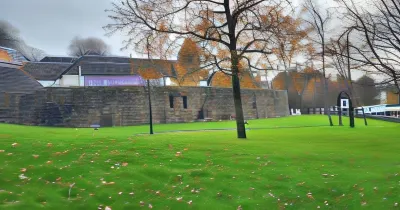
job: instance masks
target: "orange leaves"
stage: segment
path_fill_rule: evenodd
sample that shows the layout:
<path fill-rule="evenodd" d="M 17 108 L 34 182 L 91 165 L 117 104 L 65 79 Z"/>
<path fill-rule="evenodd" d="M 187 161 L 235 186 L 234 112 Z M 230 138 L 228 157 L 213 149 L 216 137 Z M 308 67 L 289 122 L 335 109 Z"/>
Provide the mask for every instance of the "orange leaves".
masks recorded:
<path fill-rule="evenodd" d="M 139 75 L 144 79 L 146 80 L 155 79 L 159 79 L 163 77 L 163 75 L 158 71 L 154 68 L 146 68 L 142 69 L 142 68 L 138 70 Z"/>
<path fill-rule="evenodd" d="M 159 24 L 158 28 L 159 30 L 164 31 L 168 31 L 168 28 L 164 21 L 163 21 Z"/>
<path fill-rule="evenodd" d="M 275 77 L 272 82 L 274 89 L 279 90 L 286 90 L 286 85 L 287 87 L 286 81 L 286 77 L 285 72 L 282 72 L 275 76 Z"/>
<path fill-rule="evenodd" d="M 177 77 L 177 83 L 181 86 L 197 86 L 201 80 L 205 80 L 208 75 L 208 71 L 200 69 L 200 57 L 201 51 L 195 42 L 191 39 L 187 38 L 184 41 L 178 54 L 178 63 L 174 66 L 176 71 Z"/>
<path fill-rule="evenodd" d="M 386 94 L 387 94 L 386 98 L 387 96 L 386 103 L 389 104 L 398 104 L 399 98 L 400 97 L 399 94 L 394 93 L 390 91 L 387 91 Z"/>
<path fill-rule="evenodd" d="M 219 50 L 218 51 L 216 56 L 220 59 L 229 58 L 230 56 L 230 51 L 228 50 L 221 49 Z"/>
<path fill-rule="evenodd" d="M 217 72 L 214 76 L 212 83 L 212 86 L 221 87 L 231 87 L 231 77 L 227 75 L 222 72 Z"/>

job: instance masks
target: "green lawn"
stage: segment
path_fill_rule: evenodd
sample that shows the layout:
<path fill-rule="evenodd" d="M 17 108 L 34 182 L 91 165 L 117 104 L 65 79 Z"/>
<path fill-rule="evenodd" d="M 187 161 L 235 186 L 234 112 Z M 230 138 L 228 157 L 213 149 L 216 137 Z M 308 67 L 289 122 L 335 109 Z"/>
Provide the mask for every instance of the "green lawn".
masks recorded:
<path fill-rule="evenodd" d="M 235 139 L 236 131 L 203 131 L 137 135 L 148 132 L 148 126 L 102 128 L 95 132 L 91 129 L 51 128 L 0 124 L 0 209 L 97 209 L 101 204 L 103 210 L 107 205 L 113 209 L 140 209 L 142 200 L 144 209 L 148 209 L 150 204 L 153 209 L 237 209 L 239 205 L 245 210 L 252 209 L 315 209 L 319 206 L 323 209 L 400 209 L 400 124 L 369 120 L 369 126 L 365 127 L 362 120 L 356 120 L 356 128 L 327 126 L 327 118 L 323 116 L 301 116 L 273 119 L 253 120 L 249 122 L 248 140 Z M 235 122 L 214 122 L 212 123 L 199 123 L 155 125 L 155 131 L 235 128 Z M 298 126 L 316 126 L 300 128 Z"/>

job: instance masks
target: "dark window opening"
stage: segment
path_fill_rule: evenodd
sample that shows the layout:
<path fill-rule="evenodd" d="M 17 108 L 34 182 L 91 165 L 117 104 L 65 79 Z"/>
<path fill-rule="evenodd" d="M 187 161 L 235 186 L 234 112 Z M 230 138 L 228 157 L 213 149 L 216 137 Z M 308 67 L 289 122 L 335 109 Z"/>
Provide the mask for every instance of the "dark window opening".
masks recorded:
<path fill-rule="evenodd" d="M 187 109 L 188 105 L 187 107 L 187 96 L 183 96 L 182 99 L 183 97 L 183 108 L 186 109 Z"/>
<path fill-rule="evenodd" d="M 254 94 L 253 99 L 252 105 L 253 109 L 256 109 L 257 108 L 256 97 Z"/>
<path fill-rule="evenodd" d="M 174 108 L 174 98 L 171 94 L 169 97 L 170 108 Z"/>

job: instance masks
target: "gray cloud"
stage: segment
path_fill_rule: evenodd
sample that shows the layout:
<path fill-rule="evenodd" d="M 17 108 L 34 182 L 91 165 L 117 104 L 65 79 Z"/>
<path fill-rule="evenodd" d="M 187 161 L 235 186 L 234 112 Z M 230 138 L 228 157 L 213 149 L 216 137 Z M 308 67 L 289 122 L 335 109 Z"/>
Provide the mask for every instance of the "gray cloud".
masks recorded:
<path fill-rule="evenodd" d="M 127 56 L 134 50 L 124 51 L 120 51 L 124 37 L 120 34 L 116 34 L 111 37 L 104 36 L 106 32 L 101 28 L 111 21 L 107 16 L 105 9 L 110 9 L 112 0 L 70 0 L 66 1 L 62 0 L 13 0 L 11 1 L 5 1 L 1 3 L 0 12 L 0 18 L 7 21 L 20 30 L 21 36 L 28 45 L 42 49 L 47 53 L 51 55 L 66 55 L 69 43 L 76 35 L 83 37 L 97 37 L 102 39 L 112 47 L 112 53 L 116 55 L 122 55 Z"/>

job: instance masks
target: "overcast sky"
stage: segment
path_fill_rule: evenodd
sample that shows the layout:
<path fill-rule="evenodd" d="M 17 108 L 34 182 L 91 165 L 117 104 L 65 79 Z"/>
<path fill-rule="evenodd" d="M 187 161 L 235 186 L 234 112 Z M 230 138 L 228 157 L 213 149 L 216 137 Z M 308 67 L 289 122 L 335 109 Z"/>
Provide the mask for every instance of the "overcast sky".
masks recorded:
<path fill-rule="evenodd" d="M 111 9 L 111 4 L 112 0 L 7 0 L 1 0 L 0 13 L 0 19 L 7 21 L 19 30 L 21 36 L 26 43 L 32 46 L 43 50 L 50 55 L 66 55 L 69 43 L 72 38 L 77 35 L 84 37 L 94 36 L 102 39 L 112 47 L 112 54 L 125 56 L 129 56 L 130 51 L 120 51 L 124 37 L 119 34 L 114 35 L 110 37 L 105 36 L 105 31 L 101 28 L 110 22 L 104 9 Z"/>
<path fill-rule="evenodd" d="M 104 36 L 106 32 L 101 28 L 111 21 L 107 16 L 105 9 L 111 9 L 113 0 L 7 0 L 1 0 L 0 13 L 0 19 L 7 21 L 19 30 L 22 38 L 29 45 L 43 50 L 50 55 L 66 55 L 69 43 L 73 37 L 78 35 L 84 38 L 89 36 L 101 38 L 112 47 L 112 55 L 128 56 L 132 53 L 136 57 L 137 55 L 131 50 L 120 51 L 124 38 L 119 32 L 111 37 Z M 292 0 L 297 4 L 300 0 Z"/>

